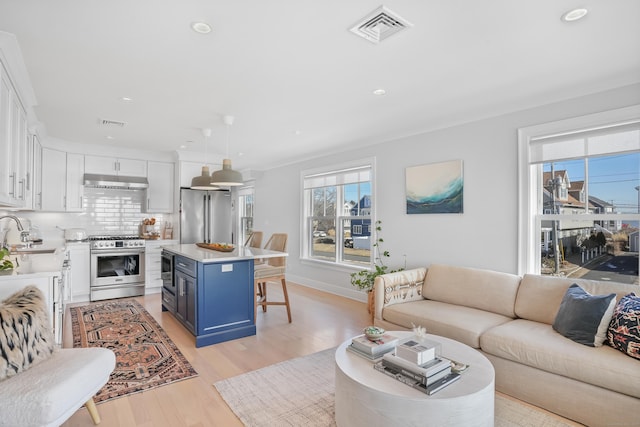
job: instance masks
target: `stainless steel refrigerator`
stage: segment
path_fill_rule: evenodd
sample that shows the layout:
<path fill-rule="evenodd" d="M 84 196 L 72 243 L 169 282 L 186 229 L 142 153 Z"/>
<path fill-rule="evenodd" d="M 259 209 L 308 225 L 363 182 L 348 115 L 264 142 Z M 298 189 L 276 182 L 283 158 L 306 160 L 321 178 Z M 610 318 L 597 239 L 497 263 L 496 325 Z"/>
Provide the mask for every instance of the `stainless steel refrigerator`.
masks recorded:
<path fill-rule="evenodd" d="M 180 244 L 221 242 L 233 244 L 231 196 L 230 192 L 222 190 L 218 191 L 195 190 L 182 188 L 180 195 Z"/>

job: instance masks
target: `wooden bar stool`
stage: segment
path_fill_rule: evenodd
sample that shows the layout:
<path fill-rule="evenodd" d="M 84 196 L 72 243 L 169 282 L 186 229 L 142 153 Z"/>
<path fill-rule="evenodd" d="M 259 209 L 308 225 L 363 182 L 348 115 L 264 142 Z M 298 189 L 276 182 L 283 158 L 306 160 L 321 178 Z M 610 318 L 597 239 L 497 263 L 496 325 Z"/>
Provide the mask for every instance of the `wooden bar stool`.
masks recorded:
<path fill-rule="evenodd" d="M 291 324 L 291 313 L 289 300 L 286 285 L 285 273 L 286 269 L 286 257 L 279 257 L 277 258 L 266 258 L 264 263 L 260 264 L 254 265 L 254 286 L 257 297 L 253 316 L 257 316 L 257 306 L 261 305 L 265 313 L 268 305 L 286 305 L 288 320 Z M 265 244 L 264 249 L 285 252 L 286 250 L 288 234 L 284 233 L 274 233 Z M 281 280 L 284 301 L 271 301 L 267 299 L 267 282 Z"/>

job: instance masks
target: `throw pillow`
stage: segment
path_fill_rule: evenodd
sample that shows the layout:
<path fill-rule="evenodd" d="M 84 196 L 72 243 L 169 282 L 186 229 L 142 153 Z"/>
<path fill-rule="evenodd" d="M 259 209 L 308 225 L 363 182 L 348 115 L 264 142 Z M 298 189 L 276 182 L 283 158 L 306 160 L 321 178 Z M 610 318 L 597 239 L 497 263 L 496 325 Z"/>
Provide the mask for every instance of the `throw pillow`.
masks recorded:
<path fill-rule="evenodd" d="M 15 293 L 0 303 L 0 380 L 13 376 L 44 360 L 50 356 L 54 348 L 54 339 L 45 305 L 45 298 L 42 292 L 35 286 L 28 286 Z"/>
<path fill-rule="evenodd" d="M 621 298 L 616 306 L 609 326 L 607 335 L 609 344 L 614 348 L 618 349 L 632 357 L 640 360 L 640 296 L 636 296 L 633 292 Z"/>
<path fill-rule="evenodd" d="M 594 347 L 602 346 L 606 338 L 607 329 L 611 319 L 616 302 L 616 294 L 593 296 L 576 284 L 572 284 L 567 290 L 562 300 L 560 307 L 553 324 L 553 329 L 568 338 L 578 343 Z"/>

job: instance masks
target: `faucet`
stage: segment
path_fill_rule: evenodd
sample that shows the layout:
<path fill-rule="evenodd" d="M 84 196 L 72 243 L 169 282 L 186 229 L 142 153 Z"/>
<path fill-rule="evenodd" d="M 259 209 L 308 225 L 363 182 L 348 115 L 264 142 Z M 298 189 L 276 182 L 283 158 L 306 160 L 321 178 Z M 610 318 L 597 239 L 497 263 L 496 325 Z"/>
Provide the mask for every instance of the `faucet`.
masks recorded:
<path fill-rule="evenodd" d="M 13 219 L 16 222 L 18 231 L 20 231 L 20 238 L 21 242 L 26 243 L 28 246 L 29 240 L 29 231 L 24 229 L 24 228 L 20 221 L 16 216 L 12 215 L 3 215 L 5 216 L 0 216 L 0 220 L 7 218 Z M 6 235 L 5 233 L 4 239 L 2 243 L 2 247 L 6 247 Z"/>

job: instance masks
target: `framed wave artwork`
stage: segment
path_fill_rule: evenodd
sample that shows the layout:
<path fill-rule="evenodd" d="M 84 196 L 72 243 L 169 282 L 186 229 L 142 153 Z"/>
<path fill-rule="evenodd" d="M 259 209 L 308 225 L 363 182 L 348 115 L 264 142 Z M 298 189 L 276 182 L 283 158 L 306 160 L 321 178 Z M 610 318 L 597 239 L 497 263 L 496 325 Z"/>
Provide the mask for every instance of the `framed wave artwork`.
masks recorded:
<path fill-rule="evenodd" d="M 406 168 L 406 214 L 456 213 L 463 213 L 463 160 L 450 161 L 423 165 Z"/>

